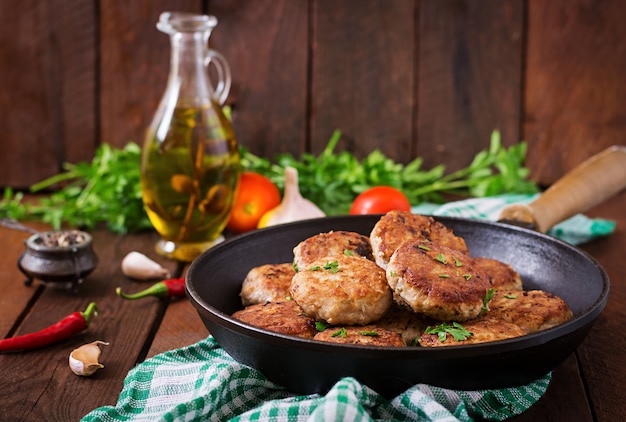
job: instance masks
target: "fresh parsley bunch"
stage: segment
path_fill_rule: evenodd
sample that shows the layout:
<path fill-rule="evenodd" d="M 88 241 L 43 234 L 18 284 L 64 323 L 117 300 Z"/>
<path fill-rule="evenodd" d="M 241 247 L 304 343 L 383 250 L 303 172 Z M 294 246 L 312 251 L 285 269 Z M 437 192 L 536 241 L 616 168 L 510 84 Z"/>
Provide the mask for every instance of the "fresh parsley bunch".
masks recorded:
<path fill-rule="evenodd" d="M 303 196 L 315 203 L 329 215 L 344 214 L 348 212 L 352 202 L 358 194 L 373 186 L 382 185 L 392 186 L 403 191 L 413 206 L 423 202 L 444 203 L 444 195 L 448 194 L 472 197 L 482 197 L 508 193 L 534 193 L 538 191 L 537 185 L 529 179 L 529 169 L 524 166 L 527 145 L 523 141 L 508 148 L 502 146 L 499 131 L 492 132 L 489 149 L 479 152 L 468 167 L 446 175 L 444 164 L 428 170 L 423 169 L 423 160 L 420 156 L 406 165 L 395 162 L 376 149 L 360 161 L 348 151 L 333 152 L 342 134 L 336 130 L 326 147 L 319 156 L 305 153 L 299 159 L 290 154 L 279 154 L 274 162 L 254 155 L 242 147 L 242 162 L 245 169 L 263 174 L 269 178 L 282 189 L 284 185 L 284 167 L 289 166 L 298 169 L 300 190 Z"/>
<path fill-rule="evenodd" d="M 39 196 L 36 202 L 24 202 L 24 194 L 20 192 L 15 193 L 9 188 L 5 189 L 4 197 L 0 204 L 0 216 L 21 220 L 36 220 L 48 223 L 56 229 L 60 228 L 63 223 L 71 227 L 93 228 L 99 223 L 104 223 L 110 231 L 122 234 L 152 227 L 143 208 L 140 187 L 140 161 L 141 149 L 136 143 L 129 143 L 122 150 L 106 144 L 101 145 L 97 150 L 92 161 L 75 164 L 68 163 L 64 164 L 64 171 L 32 186 L 31 192 L 36 193 L 57 186 L 62 186 L 50 194 Z"/>

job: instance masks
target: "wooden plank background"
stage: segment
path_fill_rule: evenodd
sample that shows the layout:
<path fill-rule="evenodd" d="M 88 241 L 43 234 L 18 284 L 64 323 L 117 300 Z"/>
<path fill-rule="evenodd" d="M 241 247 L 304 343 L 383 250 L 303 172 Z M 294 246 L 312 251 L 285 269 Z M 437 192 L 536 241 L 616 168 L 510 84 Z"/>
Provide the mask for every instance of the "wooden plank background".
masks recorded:
<path fill-rule="evenodd" d="M 529 164 L 534 178 L 545 186 L 590 155 L 610 145 L 623 143 L 626 126 L 626 25 L 626 9 L 619 0 L 341 0 L 137 0 L 133 1 L 53 0 L 45 2 L 0 0 L 0 14 L 4 23 L 0 28 L 0 134 L 0 187 L 25 188 L 60 171 L 64 162 L 89 161 L 100 143 L 122 146 L 131 141 L 142 143 L 143 134 L 163 92 L 169 66 L 169 39 L 154 27 L 160 13 L 168 9 L 212 13 L 220 20 L 211 38 L 211 46 L 225 55 L 232 69 L 233 87 L 228 102 L 233 108 L 234 127 L 240 143 L 259 155 L 272 157 L 279 152 L 320 152 L 336 128 L 344 135 L 339 147 L 362 157 L 376 148 L 401 163 L 422 155 L 428 168 L 444 162 L 450 171 L 468 164 L 475 153 L 487 147 L 492 129 L 500 129 L 508 146 L 524 138 L 529 144 Z"/>

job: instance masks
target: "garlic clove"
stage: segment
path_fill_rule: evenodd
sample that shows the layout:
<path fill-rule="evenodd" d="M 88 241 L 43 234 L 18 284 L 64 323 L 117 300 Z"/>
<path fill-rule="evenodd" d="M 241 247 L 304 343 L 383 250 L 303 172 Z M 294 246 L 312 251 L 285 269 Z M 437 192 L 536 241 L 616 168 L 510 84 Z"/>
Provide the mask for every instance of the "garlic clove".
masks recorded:
<path fill-rule="evenodd" d="M 99 369 L 104 368 L 104 365 L 98 362 L 101 351 L 98 345 L 109 345 L 109 343 L 102 341 L 94 341 L 94 342 L 86 344 L 72 351 L 69 357 L 69 364 L 70 368 L 76 375 L 83 376 L 89 376 L 96 372 Z"/>
<path fill-rule="evenodd" d="M 299 190 L 298 179 L 298 173 L 296 169 L 289 166 L 285 168 L 285 181 L 284 196 L 281 204 L 264 215 L 259 224 L 259 228 L 301 220 L 307 219 L 324 217 L 325 213 L 315 204 L 302 196 Z"/>
<path fill-rule="evenodd" d="M 141 280 L 162 279 L 166 279 L 171 277 L 170 272 L 159 264 L 140 252 L 132 251 L 125 256 L 121 264 L 122 271 L 124 275 L 130 278 Z"/>

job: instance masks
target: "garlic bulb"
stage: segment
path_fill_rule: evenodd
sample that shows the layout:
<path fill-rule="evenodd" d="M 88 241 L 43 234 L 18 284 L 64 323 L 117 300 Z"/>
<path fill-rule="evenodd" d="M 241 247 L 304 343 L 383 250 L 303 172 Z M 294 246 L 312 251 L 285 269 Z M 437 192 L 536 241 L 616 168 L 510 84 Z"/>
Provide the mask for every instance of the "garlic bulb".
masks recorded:
<path fill-rule="evenodd" d="M 131 278 L 140 280 L 161 279 L 166 279 L 171 277 L 170 272 L 159 264 L 143 254 L 135 251 L 128 253 L 122 261 L 121 266 L 123 274 Z"/>
<path fill-rule="evenodd" d="M 307 219 L 324 217 L 325 213 L 316 205 L 311 201 L 302 197 L 299 190 L 298 179 L 298 173 L 296 169 L 292 167 L 285 167 L 285 182 L 284 195 L 281 204 L 275 208 L 267 212 L 261 219 L 258 226 L 260 228 L 295 221 Z"/>
<path fill-rule="evenodd" d="M 76 375 L 83 376 L 89 376 L 105 366 L 97 361 L 101 353 L 99 346 L 100 344 L 105 345 L 109 345 L 109 342 L 99 341 L 94 341 L 94 342 L 86 344 L 72 351 L 69 357 L 69 364 L 70 368 Z"/>

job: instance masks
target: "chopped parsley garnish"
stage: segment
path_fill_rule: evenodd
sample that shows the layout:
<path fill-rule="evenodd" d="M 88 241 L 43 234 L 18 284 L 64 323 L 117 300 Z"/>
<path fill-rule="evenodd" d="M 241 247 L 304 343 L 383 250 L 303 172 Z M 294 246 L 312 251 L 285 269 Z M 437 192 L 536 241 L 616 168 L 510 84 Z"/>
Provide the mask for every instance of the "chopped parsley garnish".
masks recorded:
<path fill-rule="evenodd" d="M 328 325 L 325 323 L 321 321 L 316 321 L 315 323 L 315 327 L 318 332 L 322 332 L 328 328 Z"/>
<path fill-rule="evenodd" d="M 447 334 L 449 334 L 457 341 L 462 341 L 467 339 L 474 334 L 470 332 L 467 329 L 457 322 L 452 322 L 452 324 L 446 323 L 448 322 L 444 322 L 434 327 L 427 327 L 426 332 L 428 334 L 437 334 L 439 342 L 445 342 L 447 338 Z"/>
<path fill-rule="evenodd" d="M 366 336 L 375 337 L 379 336 L 379 334 L 378 332 L 371 330 L 373 331 L 364 331 L 360 332 L 360 334 Z"/>
<path fill-rule="evenodd" d="M 517 297 L 517 295 L 513 294 L 508 294 L 504 295 L 505 298 L 510 299 L 516 299 Z"/>
<path fill-rule="evenodd" d="M 426 246 L 422 245 L 418 245 L 418 248 L 426 251 L 430 251 L 430 248 Z"/>
<path fill-rule="evenodd" d="M 473 276 L 469 273 L 465 274 L 463 276 L 468 282 L 472 277 Z"/>
<path fill-rule="evenodd" d="M 331 261 L 333 262 L 328 262 L 323 266 L 316 265 L 309 268 L 310 271 L 318 271 L 322 269 L 327 270 L 328 270 L 333 273 L 337 273 L 339 270 L 338 265 L 338 261 Z"/>
<path fill-rule="evenodd" d="M 453 257 L 453 258 L 455 262 L 456 267 L 461 267 L 463 265 L 461 261 L 460 261 L 455 257 Z"/>
<path fill-rule="evenodd" d="M 449 278 L 449 275 L 447 274 L 439 274 L 439 278 Z"/>
<path fill-rule="evenodd" d="M 447 264 L 447 260 L 445 258 L 442 253 L 438 253 L 440 254 L 435 259 L 439 262 L 445 265 Z"/>
<path fill-rule="evenodd" d="M 344 255 L 349 256 L 354 256 L 354 255 L 353 251 L 349 250 L 350 249 L 345 249 L 344 251 Z"/>
<path fill-rule="evenodd" d="M 485 311 L 489 311 L 489 307 L 488 305 L 489 303 L 492 299 L 494 295 L 495 291 L 493 288 L 489 288 L 491 289 L 488 289 L 483 300 L 483 306 L 481 310 L 481 313 Z"/>
<path fill-rule="evenodd" d="M 292 265 L 295 272 L 298 272 L 299 271 L 298 266 L 294 261 Z"/>
<path fill-rule="evenodd" d="M 347 331 L 345 328 L 341 328 L 332 334 L 331 337 L 340 337 L 345 338 L 347 335 Z"/>
<path fill-rule="evenodd" d="M 338 265 L 338 261 L 334 261 L 330 262 L 327 262 L 323 267 L 323 269 L 331 271 L 333 273 L 335 273 L 339 271 Z"/>

